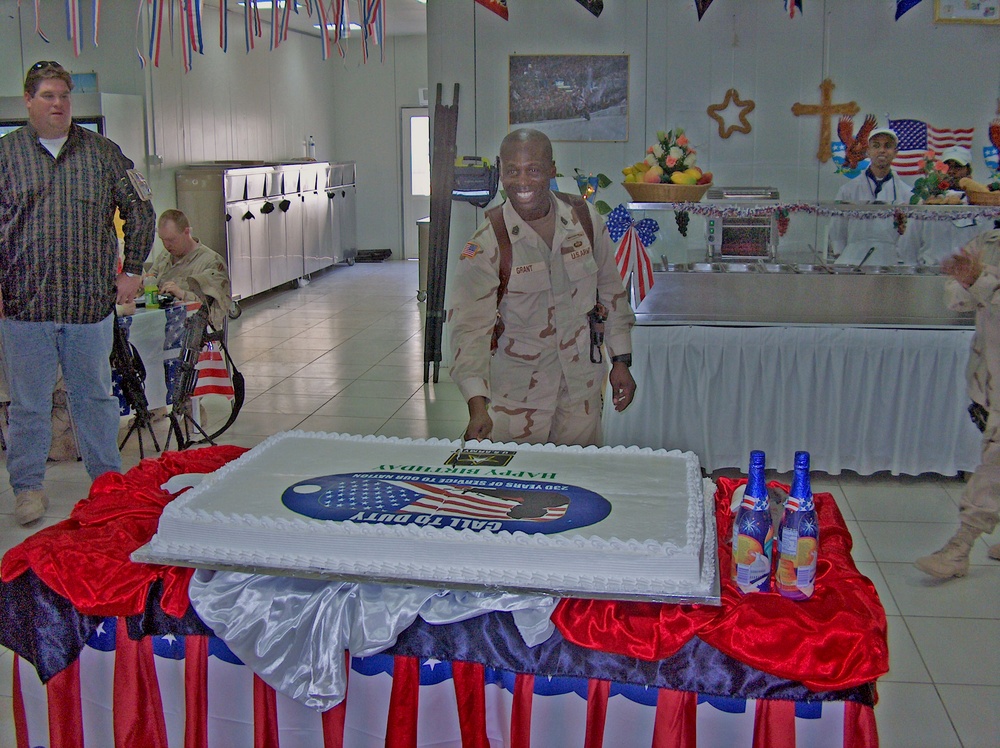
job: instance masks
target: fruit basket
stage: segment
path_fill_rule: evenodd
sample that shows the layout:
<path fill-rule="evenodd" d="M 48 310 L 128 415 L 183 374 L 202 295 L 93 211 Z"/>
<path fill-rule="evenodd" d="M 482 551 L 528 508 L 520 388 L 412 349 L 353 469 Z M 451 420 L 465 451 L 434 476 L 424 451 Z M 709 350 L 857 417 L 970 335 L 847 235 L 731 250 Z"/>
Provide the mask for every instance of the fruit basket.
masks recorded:
<path fill-rule="evenodd" d="M 966 195 L 970 204 L 976 205 L 995 206 L 1000 206 L 1000 191 L 991 191 L 987 192 L 977 191 L 966 191 Z"/>
<path fill-rule="evenodd" d="M 663 202 L 699 202 L 711 186 L 711 183 L 700 185 L 681 185 L 666 183 L 624 182 L 623 186 L 628 192 L 634 202 L 656 203 Z"/>

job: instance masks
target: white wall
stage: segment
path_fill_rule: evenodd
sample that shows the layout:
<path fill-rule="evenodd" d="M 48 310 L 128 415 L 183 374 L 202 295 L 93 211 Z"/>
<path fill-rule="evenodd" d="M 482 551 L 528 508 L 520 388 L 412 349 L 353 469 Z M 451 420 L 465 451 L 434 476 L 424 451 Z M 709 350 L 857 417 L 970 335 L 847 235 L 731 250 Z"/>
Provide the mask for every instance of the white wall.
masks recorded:
<path fill-rule="evenodd" d="M 418 89 L 427 85 L 425 36 L 387 36 L 384 63 L 379 61 L 379 49 L 372 44 L 368 62 L 362 65 L 360 39 L 355 33 L 347 42 L 347 57 L 322 60 L 319 38 L 292 32 L 276 51 L 268 51 L 268 24 L 252 52 L 246 53 L 241 13 L 230 12 L 228 53 L 219 48 L 219 22 L 217 8 L 203 7 L 204 55 L 195 55 L 192 72 L 184 74 L 179 45 L 172 48 L 165 28 L 162 39 L 159 67 L 140 68 L 135 43 L 147 51 L 148 39 L 144 20 L 138 41 L 135 35 L 136 3 L 103 2 L 98 48 L 92 45 L 91 4 L 80 3 L 85 31 L 82 55 L 76 59 L 65 36 L 65 15 L 63 3 L 42 2 L 42 28 L 52 42 L 47 44 L 34 33 L 34 4 L 0 0 L 0 96 L 21 96 L 25 68 L 40 59 L 56 59 L 74 73 L 96 71 L 101 92 L 142 95 L 145 99 L 149 148 L 162 162 L 146 164 L 157 211 L 175 207 L 174 171 L 186 163 L 231 159 L 271 161 L 303 157 L 302 141 L 310 134 L 315 137 L 317 159 L 357 161 L 358 189 L 358 236 L 360 248 L 391 248 L 397 256 L 401 254 L 399 108 L 418 104 Z"/>
<path fill-rule="evenodd" d="M 926 0 L 895 22 L 895 0 L 806 0 L 804 11 L 791 20 L 778 0 L 716 0 L 699 23 L 692 0 L 618 0 L 607 4 L 598 19 L 574 2 L 512 2 L 509 22 L 465 0 L 432 0 L 428 9 L 429 82 L 432 90 L 439 80 L 448 92 L 456 80 L 462 87 L 458 134 L 459 152 L 494 157 L 507 128 L 508 58 L 510 54 L 627 54 L 630 58 L 629 137 L 622 143 L 554 143 L 557 168 L 568 175 L 575 167 L 621 180 L 621 168 L 641 158 L 658 130 L 683 125 L 699 151 L 699 165 L 714 171 L 716 184 L 777 186 L 783 200 L 831 200 L 844 177 L 835 174 L 833 162 L 818 162 L 819 118 L 794 116 L 790 112 L 794 102 L 818 103 L 821 80 L 833 79 L 835 102 L 856 101 L 863 113 L 876 113 L 884 125 L 886 116 L 921 119 L 939 127 L 975 127 L 974 162 L 976 175 L 986 176 L 981 147 L 988 144 L 987 125 L 996 114 L 1000 95 L 1000 26 L 933 23 L 933 0 Z M 749 134 L 720 138 L 705 109 L 721 100 L 731 86 L 756 103 Z M 454 256 L 482 216 L 470 206 L 454 206 L 450 255 Z M 613 205 L 628 200 L 623 188 L 616 185 L 601 196 Z M 665 243 L 681 241 L 671 225 L 660 236 Z M 797 215 L 793 231 L 811 223 Z"/>

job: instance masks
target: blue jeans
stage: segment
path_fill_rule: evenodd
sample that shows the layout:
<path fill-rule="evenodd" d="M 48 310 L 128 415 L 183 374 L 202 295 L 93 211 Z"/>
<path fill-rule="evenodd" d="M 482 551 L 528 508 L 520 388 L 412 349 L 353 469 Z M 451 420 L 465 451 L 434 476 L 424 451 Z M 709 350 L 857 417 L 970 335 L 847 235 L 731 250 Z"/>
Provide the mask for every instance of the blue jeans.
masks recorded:
<path fill-rule="evenodd" d="M 108 471 L 120 472 L 121 462 L 117 444 L 119 413 L 117 400 L 112 396 L 111 371 L 109 360 L 112 344 L 114 316 L 110 316 L 95 324 L 63 324 L 51 322 L 23 322 L 0 318 L 0 335 L 11 397 L 9 412 L 9 438 L 7 464 L 11 485 L 15 492 L 42 488 L 46 461 L 51 441 L 52 397 L 60 364 L 66 386 L 78 447 L 91 480 Z"/>

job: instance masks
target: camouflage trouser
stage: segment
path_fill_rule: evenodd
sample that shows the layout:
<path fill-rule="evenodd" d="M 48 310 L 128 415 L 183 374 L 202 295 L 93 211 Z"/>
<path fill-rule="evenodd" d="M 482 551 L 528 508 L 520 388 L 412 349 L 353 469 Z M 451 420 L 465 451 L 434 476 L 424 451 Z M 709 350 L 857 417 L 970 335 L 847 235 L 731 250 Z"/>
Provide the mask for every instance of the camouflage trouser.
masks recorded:
<path fill-rule="evenodd" d="M 1000 413 L 991 412 L 983 436 L 981 461 L 975 472 L 969 479 L 961 499 L 960 518 L 963 524 L 969 525 L 988 534 L 995 529 L 1000 519 Z"/>
<path fill-rule="evenodd" d="M 570 400 L 566 380 L 562 380 L 557 401 L 549 406 L 545 403 L 540 407 L 513 407 L 509 405 L 492 404 L 490 410 L 493 425 L 491 441 L 535 444 L 552 443 L 558 445 L 600 446 L 602 442 L 601 417 L 603 394 L 601 389 L 581 400 Z"/>

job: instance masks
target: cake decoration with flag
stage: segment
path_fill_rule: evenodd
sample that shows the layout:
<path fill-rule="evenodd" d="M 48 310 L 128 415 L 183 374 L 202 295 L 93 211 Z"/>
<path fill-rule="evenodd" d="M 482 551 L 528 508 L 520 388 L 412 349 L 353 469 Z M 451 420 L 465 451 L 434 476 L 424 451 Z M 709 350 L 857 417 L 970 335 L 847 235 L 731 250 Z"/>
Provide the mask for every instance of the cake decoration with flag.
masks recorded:
<path fill-rule="evenodd" d="M 616 263 L 623 280 L 632 272 L 636 290 L 636 295 L 640 303 L 654 283 L 652 264 L 646 249 L 655 241 L 660 224 L 648 217 L 635 222 L 625 205 L 621 204 L 608 215 L 606 222 L 610 237 L 619 244 L 616 254 Z"/>
<path fill-rule="evenodd" d="M 606 518 L 611 511 L 611 504 L 597 493 L 580 487 L 546 481 L 483 476 L 444 475 L 383 471 L 371 471 L 322 476 L 301 481 L 284 490 L 281 503 L 295 513 L 325 521 L 350 521 L 361 524 L 410 525 L 482 532 L 516 531 L 549 534 L 592 525 Z"/>
<path fill-rule="evenodd" d="M 958 146 L 971 149 L 973 138 L 974 128 L 955 129 L 943 129 L 934 127 L 924 121 L 913 119 L 888 119 L 888 125 L 898 136 L 898 155 L 891 165 L 899 176 L 916 176 L 924 174 L 924 157 L 928 150 L 939 154 L 949 147 Z"/>

